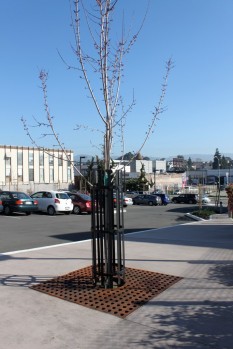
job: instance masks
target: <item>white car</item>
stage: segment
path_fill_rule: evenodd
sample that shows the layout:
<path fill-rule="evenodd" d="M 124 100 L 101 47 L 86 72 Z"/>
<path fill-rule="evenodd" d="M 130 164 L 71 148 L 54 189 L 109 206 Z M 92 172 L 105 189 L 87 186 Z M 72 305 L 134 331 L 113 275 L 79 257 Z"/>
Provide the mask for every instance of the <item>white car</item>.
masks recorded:
<path fill-rule="evenodd" d="M 128 206 L 133 205 L 133 201 L 132 198 L 131 198 L 124 196 L 123 195 L 124 206 Z"/>
<path fill-rule="evenodd" d="M 208 196 L 204 195 L 202 197 L 202 203 L 204 204 L 208 204 L 212 201 L 211 200 Z"/>
<path fill-rule="evenodd" d="M 56 191 L 40 191 L 31 195 L 32 198 L 37 200 L 38 202 L 38 211 L 45 212 L 52 216 L 58 213 L 63 213 L 67 214 L 67 215 L 71 213 L 73 209 L 73 204 L 71 199 L 66 192 Z"/>

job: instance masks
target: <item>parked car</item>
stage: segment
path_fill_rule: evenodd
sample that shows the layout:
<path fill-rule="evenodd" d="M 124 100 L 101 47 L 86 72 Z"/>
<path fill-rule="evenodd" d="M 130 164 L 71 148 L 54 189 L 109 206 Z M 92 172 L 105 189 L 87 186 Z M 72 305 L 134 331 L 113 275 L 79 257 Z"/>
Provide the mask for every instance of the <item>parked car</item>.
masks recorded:
<path fill-rule="evenodd" d="M 1 191 L 0 194 L 0 199 L 2 203 L 3 209 L 3 211 L 5 215 L 9 215 L 14 212 L 22 212 L 28 215 L 38 210 L 38 204 L 37 200 L 32 199 L 30 196 L 23 192 L 11 191 Z"/>
<path fill-rule="evenodd" d="M 163 193 L 157 193 L 156 195 L 160 197 L 162 201 L 162 205 L 166 205 L 170 203 L 170 199 L 169 196 Z"/>
<path fill-rule="evenodd" d="M 3 207 L 1 199 L 0 201 L 0 212 L 4 211 L 3 210 Z"/>
<path fill-rule="evenodd" d="M 154 190 L 156 191 L 151 192 L 152 195 L 163 194 L 163 191 L 159 189 Z"/>
<path fill-rule="evenodd" d="M 129 204 L 132 199 L 125 196 L 123 196 L 122 199 L 122 205 L 123 207 L 127 207 L 128 206 L 128 202 L 129 202 Z M 116 207 L 117 207 L 117 197 L 116 193 L 113 193 L 113 206 Z M 132 203 L 133 205 L 133 202 Z"/>
<path fill-rule="evenodd" d="M 211 202 L 211 200 L 207 195 L 203 195 L 202 198 L 202 202 L 203 204 L 207 204 Z"/>
<path fill-rule="evenodd" d="M 129 195 L 136 195 L 143 194 L 143 191 L 126 191 L 126 193 L 124 194 Z"/>
<path fill-rule="evenodd" d="M 174 203 L 183 203 L 196 204 L 198 202 L 198 198 L 197 194 L 181 194 L 177 196 L 174 196 L 172 199 L 173 204 Z"/>
<path fill-rule="evenodd" d="M 176 190 L 175 190 L 173 194 L 176 195 L 182 194 L 180 193 L 182 192 L 178 189 Z"/>
<path fill-rule="evenodd" d="M 123 206 L 127 207 L 125 206 L 129 206 L 133 205 L 133 201 L 132 198 L 125 196 L 123 196 L 123 203 L 124 201 Z"/>
<path fill-rule="evenodd" d="M 163 204 L 162 203 L 162 201 L 160 197 L 156 195 L 153 195 L 145 194 L 143 195 L 139 195 L 133 198 L 133 204 L 136 205 L 148 205 L 152 206 L 155 205 L 155 206 Z"/>
<path fill-rule="evenodd" d="M 66 192 L 71 199 L 72 199 L 73 207 L 73 213 L 76 214 L 86 213 L 90 214 L 92 210 L 92 206 L 91 197 L 88 195 L 82 193 Z"/>
<path fill-rule="evenodd" d="M 56 191 L 40 191 L 31 195 L 31 198 L 36 199 L 38 202 L 38 210 L 42 212 L 47 212 L 49 216 L 50 215 L 54 215 L 58 213 L 64 213 L 68 215 L 69 214 L 73 211 L 73 204 L 71 199 L 66 192 Z"/>

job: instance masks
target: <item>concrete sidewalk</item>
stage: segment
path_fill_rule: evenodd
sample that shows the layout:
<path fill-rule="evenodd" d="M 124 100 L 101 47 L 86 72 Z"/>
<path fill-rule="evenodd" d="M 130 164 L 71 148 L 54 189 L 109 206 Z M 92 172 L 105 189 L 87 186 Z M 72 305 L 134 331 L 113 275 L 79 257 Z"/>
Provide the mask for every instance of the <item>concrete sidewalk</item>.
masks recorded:
<path fill-rule="evenodd" d="M 1 316 L 0 321 L 1 335 L 0 348 L 21 349 L 98 349 L 185 348 L 212 348 L 216 349 L 233 348 L 233 221 L 224 214 L 209 221 L 203 221 L 126 235 L 126 266 L 134 268 L 180 276 L 184 278 L 183 279 L 123 319 L 56 298 L 30 289 L 30 285 L 91 265 L 91 241 L 86 241 L 0 255 L 1 264 L 0 289 Z"/>

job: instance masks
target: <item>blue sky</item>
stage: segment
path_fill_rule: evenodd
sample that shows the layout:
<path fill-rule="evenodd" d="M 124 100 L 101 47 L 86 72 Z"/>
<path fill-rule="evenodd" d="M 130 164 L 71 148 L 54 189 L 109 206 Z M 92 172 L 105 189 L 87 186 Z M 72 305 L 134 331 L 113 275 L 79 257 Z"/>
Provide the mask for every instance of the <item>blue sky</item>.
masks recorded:
<path fill-rule="evenodd" d="M 233 153 L 232 131 L 233 123 L 233 0 L 151 0 L 147 18 L 137 41 L 125 59 L 124 79 L 121 92 L 126 106 L 130 102 L 133 92 L 137 103 L 132 112 L 127 116 L 125 132 L 125 152 L 138 150 L 145 136 L 152 112 L 159 98 L 162 80 L 165 73 L 165 62 L 171 57 L 174 63 L 174 67 L 171 72 L 164 104 L 166 111 L 161 115 L 154 132 L 142 151 L 142 156 L 165 157 L 186 154 L 214 154 L 217 147 L 221 154 Z M 54 125 L 66 147 L 74 150 L 75 154 L 95 155 L 100 153 L 102 134 L 92 129 L 102 130 L 103 126 L 86 91 L 77 71 L 68 70 L 58 55 L 58 50 L 69 63 L 76 64 L 71 47 L 73 36 L 70 24 L 70 9 L 68 0 L 16 0 L 8 1 L 0 0 L 0 77 L 0 93 L 1 137 L 0 144 L 31 146 L 31 141 L 26 135 L 20 120 L 22 116 L 27 120 L 29 125 L 34 125 L 33 116 L 43 122 L 45 117 L 42 93 L 38 76 L 41 69 L 48 71 L 48 96 L 50 111 L 54 118 Z M 135 33 L 146 9 L 147 1 L 119 0 L 119 7 L 116 14 L 114 30 L 120 34 L 123 8 L 125 13 L 125 27 L 132 25 Z M 56 143 L 51 137 L 40 137 L 46 131 L 33 127 L 31 131 L 37 145 L 51 147 Z M 118 136 L 113 148 L 113 156 L 120 156 L 122 147 Z M 83 37 L 88 48 L 89 42 L 88 36 L 84 28 Z M 74 130 L 77 124 L 85 126 L 78 131 Z M 93 75 L 90 80 L 94 81 L 97 77 Z M 84 0 L 89 3 L 94 0 Z"/>

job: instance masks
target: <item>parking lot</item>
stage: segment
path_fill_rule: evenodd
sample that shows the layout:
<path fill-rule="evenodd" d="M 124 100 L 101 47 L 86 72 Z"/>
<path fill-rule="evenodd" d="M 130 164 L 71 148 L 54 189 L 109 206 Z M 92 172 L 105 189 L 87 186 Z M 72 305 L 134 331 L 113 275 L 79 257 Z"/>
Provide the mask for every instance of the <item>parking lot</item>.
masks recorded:
<path fill-rule="evenodd" d="M 66 243 L 74 241 L 78 241 L 91 238 L 90 227 L 91 229 L 91 216 L 86 214 L 78 215 L 72 214 L 68 216 L 61 214 L 53 216 L 49 216 L 46 214 L 33 214 L 30 216 L 16 213 L 6 217 L 4 214 L 0 214 L 0 253 L 15 251 L 52 245 Z M 181 224 L 188 221 L 183 213 L 192 211 L 197 206 L 180 204 L 170 204 L 166 206 L 130 206 L 125 209 L 124 220 L 125 218 L 125 233 L 158 228 L 172 225 Z"/>

